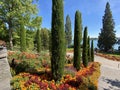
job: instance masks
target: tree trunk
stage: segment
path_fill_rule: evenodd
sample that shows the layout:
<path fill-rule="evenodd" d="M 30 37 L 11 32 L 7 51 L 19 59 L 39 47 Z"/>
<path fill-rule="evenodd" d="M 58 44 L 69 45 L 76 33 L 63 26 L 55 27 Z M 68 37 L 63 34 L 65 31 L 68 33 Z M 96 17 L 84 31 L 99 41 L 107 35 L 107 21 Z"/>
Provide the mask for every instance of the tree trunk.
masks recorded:
<path fill-rule="evenodd" d="M 12 32 L 12 26 L 10 22 L 9 24 L 9 46 L 12 51 L 13 49 L 13 44 L 12 39 L 13 41 Z"/>

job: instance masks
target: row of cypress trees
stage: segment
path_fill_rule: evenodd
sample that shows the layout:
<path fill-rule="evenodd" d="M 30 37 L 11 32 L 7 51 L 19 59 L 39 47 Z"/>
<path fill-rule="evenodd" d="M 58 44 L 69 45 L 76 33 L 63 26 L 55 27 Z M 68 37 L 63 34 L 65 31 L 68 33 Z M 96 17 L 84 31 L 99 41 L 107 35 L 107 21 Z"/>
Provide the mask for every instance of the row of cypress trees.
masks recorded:
<path fill-rule="evenodd" d="M 91 41 L 91 45 L 90 45 L 90 37 L 88 35 L 87 27 L 85 27 L 85 29 L 84 29 L 84 36 L 83 36 L 83 51 L 82 51 L 82 61 L 83 61 L 83 65 L 86 67 L 87 67 L 89 62 L 93 62 L 94 61 L 94 46 L 93 46 L 93 40 Z M 91 47 L 90 47 L 91 46 Z"/>
<path fill-rule="evenodd" d="M 65 38 L 64 25 L 63 4 L 63 0 L 52 0 L 52 20 L 51 41 L 51 65 L 52 75 L 54 80 L 57 81 L 62 77 L 64 69 L 65 55 L 66 51 L 65 50 L 66 45 L 65 44 Z M 86 26 L 84 30 L 83 45 L 83 50 L 81 50 L 82 34 L 82 22 L 81 13 L 78 11 L 76 11 L 75 16 L 75 20 L 74 37 L 74 59 L 73 66 L 75 67 L 77 71 L 80 70 L 81 61 L 82 61 L 84 66 L 87 67 L 89 61 L 93 61 L 94 59 L 93 45 L 93 41 L 92 40 L 91 49 L 90 48 L 90 40 L 88 36 L 87 35 L 87 28 Z M 24 27 L 21 31 L 21 51 L 25 51 L 26 49 L 26 42 L 25 44 L 26 33 L 24 29 Z M 40 40 L 41 42 L 40 35 L 40 30 L 37 30 L 37 51 L 40 52 L 40 47 L 41 45 Z"/>
<path fill-rule="evenodd" d="M 64 26 L 64 19 L 63 15 L 64 17 L 63 6 L 63 0 L 52 0 L 52 23 L 51 28 L 52 26 L 51 35 L 51 66 L 52 76 L 55 81 L 59 81 L 61 78 L 63 74 L 64 70 L 64 66 L 66 50 L 65 39 L 66 41 L 65 37 Z M 92 47 L 90 50 L 90 45 L 88 45 L 89 43 L 87 42 L 89 42 L 87 38 L 88 38 L 87 35 L 87 28 L 86 26 L 84 31 L 83 48 L 83 53 L 81 49 L 82 33 L 82 24 L 81 13 L 78 11 L 76 11 L 75 16 L 75 25 L 74 34 L 75 32 L 74 39 L 74 59 L 73 66 L 77 69 L 75 70 L 80 70 L 81 59 L 83 58 L 83 62 L 84 66 L 87 66 L 88 64 L 88 55 L 89 57 L 89 58 L 93 58 L 94 53 L 93 53 L 91 49 L 93 49 Z M 93 48 L 93 42 L 92 40 L 92 45 L 91 45 Z M 89 50 L 89 55 L 88 53 Z"/>
<path fill-rule="evenodd" d="M 86 26 L 84 30 L 83 41 L 83 46 L 81 46 L 82 38 L 82 24 L 81 13 L 78 11 L 76 11 L 75 16 L 75 21 L 74 36 L 74 60 L 73 65 L 76 69 L 77 71 L 81 69 L 80 68 L 81 62 L 83 62 L 83 64 L 86 68 L 88 66 L 88 62 L 90 62 L 94 61 L 94 52 L 93 41 L 92 41 L 90 46 L 90 42 L 90 36 L 89 38 L 87 28 Z M 81 51 L 81 47 L 83 47 L 82 49 Z"/>

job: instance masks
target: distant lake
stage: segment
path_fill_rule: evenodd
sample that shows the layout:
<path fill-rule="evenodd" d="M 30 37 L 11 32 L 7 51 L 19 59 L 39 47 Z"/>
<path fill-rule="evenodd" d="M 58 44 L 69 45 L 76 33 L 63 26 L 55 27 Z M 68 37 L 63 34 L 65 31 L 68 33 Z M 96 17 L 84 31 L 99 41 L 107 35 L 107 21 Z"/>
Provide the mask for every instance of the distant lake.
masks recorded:
<path fill-rule="evenodd" d="M 98 48 L 97 44 L 98 42 L 98 40 L 96 38 L 94 41 L 93 39 L 94 47 L 94 48 Z M 118 49 L 119 45 L 117 44 L 116 43 L 113 47 L 114 49 Z"/>
<path fill-rule="evenodd" d="M 93 40 L 94 48 L 98 48 L 97 43 L 98 45 L 98 40 L 96 39 Z M 116 44 L 112 47 L 117 50 L 118 50 L 118 48 L 120 45 Z M 91 45 L 91 41 L 90 39 L 90 43 Z M 73 45 L 73 40 L 72 43 Z"/>

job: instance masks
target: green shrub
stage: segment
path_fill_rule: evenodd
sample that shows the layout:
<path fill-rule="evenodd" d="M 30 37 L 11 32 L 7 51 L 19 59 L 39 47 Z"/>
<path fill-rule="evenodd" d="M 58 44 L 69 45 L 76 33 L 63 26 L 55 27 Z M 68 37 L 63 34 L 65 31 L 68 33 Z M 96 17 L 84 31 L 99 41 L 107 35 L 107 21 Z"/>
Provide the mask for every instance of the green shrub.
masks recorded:
<path fill-rule="evenodd" d="M 88 90 L 97 90 L 97 88 L 93 83 L 89 83 L 88 88 Z"/>
<path fill-rule="evenodd" d="M 26 72 L 33 73 L 37 72 L 35 68 L 35 67 L 34 63 L 29 63 L 25 61 L 22 61 L 22 62 L 17 65 L 16 64 L 15 70 L 16 74 L 19 74 L 21 72 Z"/>
<path fill-rule="evenodd" d="M 10 68 L 11 75 L 14 76 L 16 75 L 16 73 L 14 69 L 12 68 Z"/>

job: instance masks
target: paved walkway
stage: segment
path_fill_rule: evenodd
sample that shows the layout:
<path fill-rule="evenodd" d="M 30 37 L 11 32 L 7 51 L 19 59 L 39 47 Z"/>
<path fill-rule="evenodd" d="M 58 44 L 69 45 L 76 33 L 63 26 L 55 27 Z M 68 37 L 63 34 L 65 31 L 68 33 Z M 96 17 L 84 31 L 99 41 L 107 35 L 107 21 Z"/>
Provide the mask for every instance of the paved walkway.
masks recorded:
<path fill-rule="evenodd" d="M 7 58 L 7 50 L 5 49 L 1 50 L 0 51 L 0 90 L 10 90 L 10 80 L 11 78 L 10 69 Z"/>
<path fill-rule="evenodd" d="M 120 62 L 114 61 L 109 60 L 102 57 L 96 56 L 95 57 L 95 61 L 102 63 L 101 64 L 101 75 L 99 79 L 98 86 L 98 90 L 120 90 Z"/>

